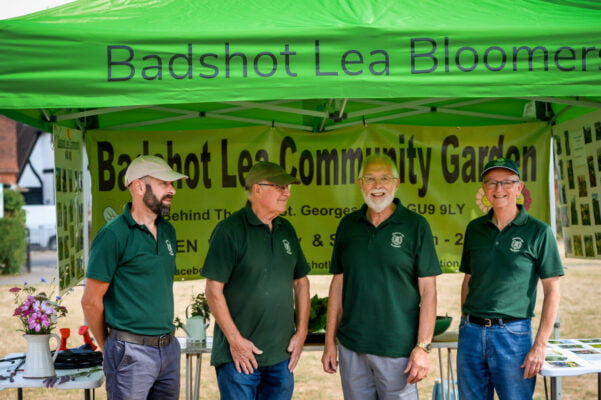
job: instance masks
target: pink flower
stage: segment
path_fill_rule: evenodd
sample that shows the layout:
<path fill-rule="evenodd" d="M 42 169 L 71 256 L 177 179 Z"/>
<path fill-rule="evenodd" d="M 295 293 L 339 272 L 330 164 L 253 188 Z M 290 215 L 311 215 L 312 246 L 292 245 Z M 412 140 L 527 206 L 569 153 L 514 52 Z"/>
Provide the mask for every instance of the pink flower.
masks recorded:
<path fill-rule="evenodd" d="M 42 327 L 47 328 L 50 326 L 50 322 L 48 318 L 48 315 L 40 313 L 35 313 L 30 316 L 28 323 L 29 329 L 33 329 L 36 333 L 41 331 Z"/>
<path fill-rule="evenodd" d="M 37 300 L 33 303 L 32 307 L 33 309 L 42 314 L 44 314 L 48 315 L 54 313 L 54 308 L 47 303 L 46 301 L 41 301 Z"/>

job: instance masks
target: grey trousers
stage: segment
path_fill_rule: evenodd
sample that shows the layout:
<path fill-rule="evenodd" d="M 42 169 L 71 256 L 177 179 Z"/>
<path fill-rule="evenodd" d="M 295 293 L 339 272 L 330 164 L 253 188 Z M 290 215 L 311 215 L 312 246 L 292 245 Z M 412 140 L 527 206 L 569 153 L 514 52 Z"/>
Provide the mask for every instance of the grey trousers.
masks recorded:
<path fill-rule="evenodd" d="M 409 358 L 396 358 L 357 353 L 346 348 L 340 344 L 338 346 L 341 381 L 345 400 L 418 400 L 419 398 L 416 384 L 407 384 L 407 375 L 403 372 L 407 365 Z"/>
<path fill-rule="evenodd" d="M 180 364 L 181 352 L 178 340 L 174 338 L 169 345 L 162 347 L 157 347 L 128 343 L 108 337 L 105 343 L 103 367 L 106 379 L 106 387 L 108 399 L 113 400 L 179 400 L 180 382 Z"/>

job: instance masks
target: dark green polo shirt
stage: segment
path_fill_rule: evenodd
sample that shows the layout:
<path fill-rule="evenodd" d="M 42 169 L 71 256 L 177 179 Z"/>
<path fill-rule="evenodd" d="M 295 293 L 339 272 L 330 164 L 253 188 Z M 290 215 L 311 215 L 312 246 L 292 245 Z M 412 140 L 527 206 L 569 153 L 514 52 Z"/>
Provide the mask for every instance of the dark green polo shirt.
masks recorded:
<path fill-rule="evenodd" d="M 86 277 L 110 283 L 109 288 L 104 298 L 105 320 L 110 327 L 142 335 L 159 335 L 167 333 L 174 329 L 173 321 L 174 317 L 173 280 L 175 272 L 176 240 L 175 231 L 171 224 L 161 218 L 157 218 L 157 241 L 144 225 L 138 225 L 132 217 L 130 202 L 121 214 L 111 221 L 100 230 L 92 243 Z"/>
<path fill-rule="evenodd" d="M 431 230 L 425 218 L 405 208 L 396 198 L 396 211 L 376 228 L 366 217 L 367 206 L 345 216 L 339 224 L 336 235 L 330 272 L 334 274 L 343 273 L 343 313 L 337 334 L 338 340 L 346 347 L 356 352 L 391 357 L 408 357 L 416 344 L 419 321 L 420 298 L 417 278 L 438 275 L 442 273 L 436 253 Z"/>
<path fill-rule="evenodd" d="M 202 269 L 202 276 L 224 283 L 224 294 L 232 317 L 242 336 L 254 343 L 264 354 L 255 355 L 259 366 L 272 366 L 291 357 L 286 350 L 290 339 L 295 331 L 293 280 L 306 276 L 309 269 L 294 228 L 288 221 L 281 217 L 276 217 L 272 222 L 272 231 L 257 218 L 248 201 L 246 206 L 219 223 L 213 231 L 207 256 Z M 215 324 L 211 362 L 215 366 L 232 361 L 229 345 L 219 326 Z"/>
<path fill-rule="evenodd" d="M 485 318 L 501 318 L 505 317 L 522 318 L 531 318 L 534 314 L 538 280 L 556 276 L 562 276 L 564 273 L 555 238 L 549 226 L 528 214 L 520 204 L 518 217 L 500 232 L 492 221 L 493 211 L 470 222 L 467 226 L 460 270 L 471 275 L 468 295 L 462 309 L 464 313 Z"/>

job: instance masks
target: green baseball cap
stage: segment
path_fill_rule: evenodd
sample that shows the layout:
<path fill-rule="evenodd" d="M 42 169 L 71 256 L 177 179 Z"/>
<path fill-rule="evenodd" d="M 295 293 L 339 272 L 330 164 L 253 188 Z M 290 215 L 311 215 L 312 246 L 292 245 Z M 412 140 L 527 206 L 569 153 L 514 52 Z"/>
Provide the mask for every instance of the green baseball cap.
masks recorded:
<path fill-rule="evenodd" d="M 506 169 L 516 174 L 520 177 L 520 173 L 519 168 L 517 164 L 514 160 L 507 158 L 499 158 L 489 161 L 485 166 L 483 171 L 481 174 L 481 178 L 483 178 L 487 172 L 493 169 L 500 168 Z"/>
<path fill-rule="evenodd" d="M 286 172 L 282 167 L 274 163 L 262 161 L 253 165 L 245 180 L 245 188 L 249 190 L 252 185 L 263 181 L 267 181 L 274 184 L 279 185 L 300 184 L 300 181 Z"/>

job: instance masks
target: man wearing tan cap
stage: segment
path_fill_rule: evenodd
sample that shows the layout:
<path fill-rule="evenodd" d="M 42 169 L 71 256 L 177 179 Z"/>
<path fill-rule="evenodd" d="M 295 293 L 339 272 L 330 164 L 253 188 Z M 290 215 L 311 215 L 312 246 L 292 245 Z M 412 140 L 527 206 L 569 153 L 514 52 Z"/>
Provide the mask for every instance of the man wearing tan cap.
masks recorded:
<path fill-rule="evenodd" d="M 92 244 L 86 276 L 87 280 L 82 302 L 85 318 L 104 355 L 103 367 L 106 378 L 106 389 L 109 399 L 178 399 L 180 382 L 180 349 L 178 341 L 174 339 L 174 324 L 173 277 L 175 273 L 176 237 L 174 227 L 161 216 L 168 216 L 175 191 L 172 182 L 188 177 L 171 169 L 163 159 L 154 156 L 144 155 L 133 160 L 126 171 L 125 182 L 132 197 L 132 202 L 127 204 L 122 214 L 111 221 L 98 232 Z"/>
<path fill-rule="evenodd" d="M 293 371 L 299 359 L 306 335 L 310 308 L 308 274 L 309 269 L 293 226 L 279 215 L 286 211 L 291 185 L 301 183 L 276 164 L 268 162 L 260 162 L 251 167 L 245 182 L 249 197 L 246 206 L 218 224 L 212 234 L 209 249 L 201 274 L 207 278 L 206 294 L 212 312 L 217 322 L 214 333 L 211 363 L 215 367 L 222 400 L 291 399 L 294 386 Z"/>

